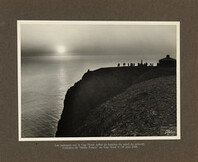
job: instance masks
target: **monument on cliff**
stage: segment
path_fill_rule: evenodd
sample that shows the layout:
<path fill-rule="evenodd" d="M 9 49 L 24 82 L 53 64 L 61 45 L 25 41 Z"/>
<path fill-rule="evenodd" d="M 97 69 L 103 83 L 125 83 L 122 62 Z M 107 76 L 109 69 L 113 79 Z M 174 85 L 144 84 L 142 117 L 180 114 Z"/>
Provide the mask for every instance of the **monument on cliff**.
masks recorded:
<path fill-rule="evenodd" d="M 159 60 L 159 63 L 157 63 L 157 66 L 162 67 L 176 67 L 176 59 L 171 58 L 170 55 L 166 55 L 166 57 L 162 59 Z"/>

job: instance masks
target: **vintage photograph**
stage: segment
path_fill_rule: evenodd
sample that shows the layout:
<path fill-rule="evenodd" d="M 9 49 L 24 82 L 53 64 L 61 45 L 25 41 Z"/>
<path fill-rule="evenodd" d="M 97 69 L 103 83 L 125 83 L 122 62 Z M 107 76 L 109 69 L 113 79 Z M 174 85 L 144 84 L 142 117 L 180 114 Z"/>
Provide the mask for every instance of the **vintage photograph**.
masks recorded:
<path fill-rule="evenodd" d="M 147 21 L 143 22 L 135 21 L 21 21 L 17 21 L 18 57 L 18 110 L 19 140 L 85 140 L 109 140 L 114 139 L 125 140 L 152 139 L 180 139 L 180 26 L 179 22 L 171 21 L 167 22 L 159 21 Z"/>

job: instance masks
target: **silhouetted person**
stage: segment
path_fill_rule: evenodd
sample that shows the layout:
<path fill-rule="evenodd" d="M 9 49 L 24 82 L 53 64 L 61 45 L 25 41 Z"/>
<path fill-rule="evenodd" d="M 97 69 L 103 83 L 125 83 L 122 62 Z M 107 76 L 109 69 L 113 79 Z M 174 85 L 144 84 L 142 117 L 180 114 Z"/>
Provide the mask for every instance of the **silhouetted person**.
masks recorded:
<path fill-rule="evenodd" d="M 125 63 L 123 63 L 123 66 L 125 66 Z"/>
<path fill-rule="evenodd" d="M 120 63 L 118 63 L 118 67 L 120 67 Z"/>

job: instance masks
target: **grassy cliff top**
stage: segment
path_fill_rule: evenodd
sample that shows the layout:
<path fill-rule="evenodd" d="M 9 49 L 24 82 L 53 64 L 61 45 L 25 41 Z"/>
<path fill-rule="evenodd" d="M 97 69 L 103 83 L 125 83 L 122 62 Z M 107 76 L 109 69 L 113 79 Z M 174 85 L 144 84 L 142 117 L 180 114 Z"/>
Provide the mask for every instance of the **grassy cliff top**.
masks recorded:
<path fill-rule="evenodd" d="M 83 126 L 76 131 L 82 136 L 158 136 L 175 135 L 176 129 L 176 80 L 175 76 L 170 76 L 166 77 L 162 77 L 149 80 L 139 83 L 135 84 L 130 87 L 124 92 L 112 98 L 101 105 L 92 111 L 89 115 L 85 121 Z"/>

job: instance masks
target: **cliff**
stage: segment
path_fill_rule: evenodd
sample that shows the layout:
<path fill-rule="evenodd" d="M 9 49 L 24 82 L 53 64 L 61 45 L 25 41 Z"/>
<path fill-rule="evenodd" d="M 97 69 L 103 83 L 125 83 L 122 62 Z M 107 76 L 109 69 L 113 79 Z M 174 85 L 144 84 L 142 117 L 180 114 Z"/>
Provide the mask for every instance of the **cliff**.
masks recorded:
<path fill-rule="evenodd" d="M 76 130 L 76 134 L 83 137 L 95 136 L 99 137 L 100 136 L 157 136 L 176 135 L 176 88 L 175 86 L 176 80 L 175 76 L 169 76 L 167 77 L 162 77 L 153 79 L 136 84 L 133 85 L 124 92 L 116 96 L 99 106 L 89 114 L 84 123 L 80 128 Z"/>
<path fill-rule="evenodd" d="M 93 114 L 99 112 L 100 108 L 101 112 L 100 105 L 111 99 L 113 97 L 123 92 L 128 88 L 133 85 L 148 80 L 164 76 L 175 75 L 175 68 L 170 68 L 148 67 L 118 67 L 116 68 L 103 68 L 85 73 L 81 80 L 79 81 L 72 87 L 67 91 L 64 102 L 64 106 L 62 114 L 58 124 L 58 127 L 56 135 L 58 137 L 65 137 L 101 135 L 100 133 L 92 133 L 95 131 L 89 133 L 84 134 L 85 126 L 87 122 L 91 116 L 95 118 Z M 97 123 L 95 126 L 97 127 Z"/>

